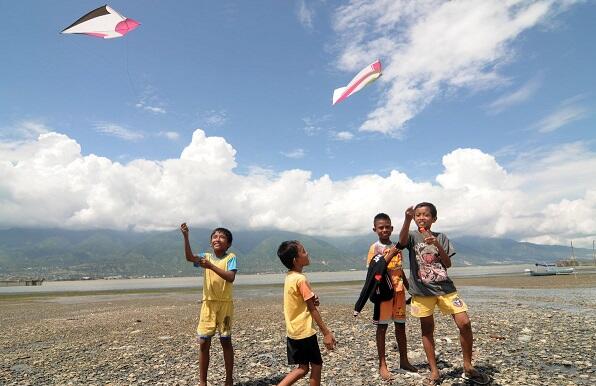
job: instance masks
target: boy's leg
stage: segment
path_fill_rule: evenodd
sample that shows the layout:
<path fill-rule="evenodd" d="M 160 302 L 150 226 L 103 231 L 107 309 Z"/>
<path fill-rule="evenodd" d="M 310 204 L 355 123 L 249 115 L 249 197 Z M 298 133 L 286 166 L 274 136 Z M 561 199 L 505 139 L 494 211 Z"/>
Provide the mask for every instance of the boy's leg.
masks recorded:
<path fill-rule="evenodd" d="M 277 386 L 290 386 L 303 377 L 308 373 L 309 369 L 309 364 L 299 364 L 298 366 L 285 376 L 283 380 Z M 320 380 L 320 373 L 319 378 Z"/>
<path fill-rule="evenodd" d="M 200 340 L 199 368 L 200 372 L 199 373 L 200 382 L 200 386 L 207 386 L 207 376 L 210 357 L 210 352 L 211 338 L 202 337 Z"/>
<path fill-rule="evenodd" d="M 309 382 L 309 386 L 320 386 L 321 382 L 322 364 L 317 364 L 311 363 L 311 372 Z"/>
<path fill-rule="evenodd" d="M 400 358 L 400 368 L 409 371 L 414 372 L 418 372 L 417 368 L 411 365 L 408 358 L 407 353 L 407 341 L 406 334 L 405 323 L 401 323 L 397 322 L 395 325 L 395 331 L 396 339 L 398 346 Z"/>
<path fill-rule="evenodd" d="M 440 377 L 440 373 L 436 361 L 435 352 L 434 329 L 434 315 L 423 317 L 420 318 L 423 345 L 429 365 L 431 373 L 429 378 L 433 380 L 438 380 Z"/>
<path fill-rule="evenodd" d="M 221 337 L 220 340 L 222 347 L 226 375 L 225 386 L 233 386 L 233 377 L 234 357 L 234 353 L 232 344 L 231 337 Z"/>
<path fill-rule="evenodd" d="M 471 326 L 471 322 L 466 311 L 461 313 L 453 314 L 453 318 L 459 330 L 460 340 L 463 355 L 464 369 L 465 372 L 468 373 L 473 371 L 472 361 L 473 339 L 473 335 Z"/>
<path fill-rule="evenodd" d="M 386 380 L 391 378 L 391 374 L 387 368 L 386 359 L 385 348 L 387 325 L 385 324 L 378 324 L 376 331 L 376 342 L 379 360 L 379 371 L 382 378 Z"/>

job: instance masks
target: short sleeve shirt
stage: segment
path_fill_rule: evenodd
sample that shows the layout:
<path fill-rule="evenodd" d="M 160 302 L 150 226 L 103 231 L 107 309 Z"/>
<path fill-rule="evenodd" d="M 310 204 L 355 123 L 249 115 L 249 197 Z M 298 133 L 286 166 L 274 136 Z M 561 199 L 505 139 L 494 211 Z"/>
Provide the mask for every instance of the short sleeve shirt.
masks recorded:
<path fill-rule="evenodd" d="M 213 271 L 209 269 L 204 270 L 203 283 L 203 300 L 227 301 L 231 302 L 233 298 L 233 283 L 228 282 Z M 237 256 L 233 253 L 229 252 L 220 258 L 218 258 L 214 253 L 202 253 L 198 256 L 206 259 L 219 268 L 226 271 L 237 271 Z M 194 265 L 198 267 L 199 265 L 195 263 Z"/>
<path fill-rule="evenodd" d="M 369 264 L 373 257 L 379 254 L 383 254 L 384 250 L 392 246 L 392 243 L 384 244 L 379 241 L 377 241 L 371 245 L 367 257 L 367 267 Z M 402 256 L 400 251 L 388 264 L 386 268 L 390 271 L 402 268 Z"/>
<path fill-rule="evenodd" d="M 408 238 L 408 245 L 404 247 L 408 248 L 411 276 L 409 292 L 413 295 L 424 296 L 438 296 L 447 294 L 457 291 L 453 282 L 448 276 L 446 267 L 441 263 L 438 248 L 435 246 L 424 243 L 424 235 L 418 231 L 410 231 Z M 455 255 L 455 249 L 445 234 L 432 232 L 449 257 Z"/>
<path fill-rule="evenodd" d="M 314 297 L 315 295 L 305 275 L 301 273 L 293 271 L 289 271 L 286 275 L 284 286 L 284 314 L 287 336 L 293 339 L 305 339 L 317 333 L 313 326 L 313 321 L 312 316 L 307 306 L 306 301 Z"/>

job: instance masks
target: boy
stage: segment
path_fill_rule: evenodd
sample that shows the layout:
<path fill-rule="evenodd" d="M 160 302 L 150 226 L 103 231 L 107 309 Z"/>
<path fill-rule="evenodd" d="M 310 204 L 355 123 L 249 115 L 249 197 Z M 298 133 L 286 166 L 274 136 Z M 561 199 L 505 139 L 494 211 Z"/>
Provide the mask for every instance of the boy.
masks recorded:
<path fill-rule="evenodd" d="M 290 366 L 296 363 L 297 367 L 287 374 L 278 386 L 290 386 L 306 375 L 309 371 L 309 363 L 311 368 L 310 379 L 310 386 L 318 386 L 321 382 L 322 360 L 315 329 L 311 326 L 314 319 L 323 335 L 323 341 L 327 349 L 332 350 L 336 343 L 334 336 L 324 323 L 318 309 L 318 297 L 314 294 L 306 277 L 302 272 L 304 267 L 310 264 L 309 255 L 301 243 L 295 240 L 282 242 L 278 249 L 277 254 L 281 261 L 288 269 L 284 285 L 284 314 L 287 336 L 287 355 Z"/>
<path fill-rule="evenodd" d="M 419 370 L 410 364 L 407 354 L 407 343 L 405 326 L 406 318 L 406 311 L 405 288 L 408 288 L 408 283 L 402 268 L 402 255 L 390 239 L 393 229 L 390 217 L 384 213 L 378 213 L 373 220 L 373 230 L 378 236 L 378 241 L 370 246 L 367 258 L 367 266 L 371 264 L 371 260 L 378 255 L 382 255 L 387 263 L 387 271 L 392 283 L 394 292 L 393 298 L 374 304 L 373 319 L 373 324 L 377 326 L 376 331 L 376 343 L 379 360 L 379 372 L 383 380 L 391 380 L 391 374 L 387 367 L 385 351 L 386 332 L 389 324 L 393 322 L 395 326 L 395 332 L 400 358 L 400 368 L 414 373 Z"/>
<path fill-rule="evenodd" d="M 455 251 L 448 238 L 443 234 L 430 231 L 431 226 L 437 219 L 437 208 L 431 203 L 423 202 L 406 210 L 404 222 L 400 234 L 399 246 L 408 247 L 411 275 L 411 279 L 409 291 L 412 295 L 411 312 L 413 316 L 420 318 L 423 344 L 431 372 L 429 376 L 425 381 L 425 385 L 438 385 L 442 380 L 436 363 L 434 335 L 434 321 L 433 314 L 435 305 L 438 305 L 443 314 L 451 314 L 459 330 L 463 355 L 464 369 L 462 377 L 478 384 L 484 385 L 490 383 L 490 378 L 476 369 L 472 366 L 472 355 L 473 339 L 471 325 L 467 312 L 467 306 L 459 296 L 453 283 L 447 274 L 447 268 L 451 267 L 451 257 L 455 255 Z M 413 218 L 418 228 L 416 231 L 408 231 Z"/>
<path fill-rule="evenodd" d="M 223 352 L 226 376 L 225 385 L 232 386 L 233 380 L 234 353 L 231 338 L 231 331 L 233 312 L 233 300 L 232 296 L 233 284 L 237 270 L 237 260 L 235 255 L 227 251 L 232 244 L 233 238 L 232 233 L 226 228 L 217 228 L 212 231 L 210 241 L 214 253 L 202 253 L 197 256 L 193 255 L 189 240 L 189 228 L 184 222 L 180 228 L 184 238 L 184 244 L 186 259 L 196 267 L 202 267 L 204 271 L 202 304 L 197 332 L 200 344 L 199 364 L 200 368 L 200 386 L 207 386 L 207 377 L 211 340 L 217 330 L 219 334 Z"/>

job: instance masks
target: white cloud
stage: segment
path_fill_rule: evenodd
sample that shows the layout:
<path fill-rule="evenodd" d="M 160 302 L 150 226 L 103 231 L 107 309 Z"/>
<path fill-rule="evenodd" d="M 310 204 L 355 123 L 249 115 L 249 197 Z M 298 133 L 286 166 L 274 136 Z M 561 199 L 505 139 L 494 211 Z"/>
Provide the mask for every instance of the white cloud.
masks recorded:
<path fill-rule="evenodd" d="M 43 123 L 37 120 L 23 120 L 13 125 L 6 127 L 1 128 L 0 133 L 0 139 L 17 141 L 30 139 L 37 138 L 41 134 L 46 133 L 51 130 Z"/>
<path fill-rule="evenodd" d="M 575 97 L 565 101 L 553 112 L 532 126 L 542 133 L 547 133 L 555 131 L 562 127 L 574 122 L 582 119 L 588 116 L 590 112 L 587 108 L 578 103 L 579 98 Z"/>
<path fill-rule="evenodd" d="M 314 10 L 308 6 L 305 0 L 299 0 L 298 5 L 297 14 L 298 20 L 303 27 L 307 29 L 312 30 L 313 26 Z"/>
<path fill-rule="evenodd" d="M 158 133 L 158 136 L 167 138 L 168 139 L 174 141 L 174 140 L 178 140 L 180 136 L 178 132 L 172 131 L 162 131 Z"/>
<path fill-rule="evenodd" d="M 227 113 L 225 110 L 210 110 L 202 113 L 202 119 L 205 124 L 209 126 L 221 126 L 225 124 L 228 120 Z"/>
<path fill-rule="evenodd" d="M 316 135 L 322 131 L 328 130 L 329 123 L 332 117 L 329 113 L 325 115 L 321 116 L 304 117 L 302 119 L 304 123 L 303 129 L 306 135 L 311 136 Z"/>
<path fill-rule="evenodd" d="M 300 148 L 299 148 L 286 152 L 281 152 L 281 154 L 288 158 L 297 159 L 303 158 L 305 156 L 305 152 L 304 149 Z"/>
<path fill-rule="evenodd" d="M 152 86 L 146 86 L 144 89 L 139 101 L 134 106 L 143 110 L 148 111 L 155 114 L 166 114 L 167 112 L 163 104 L 160 99 L 157 95 L 156 89 Z"/>
<path fill-rule="evenodd" d="M 360 130 L 379 132 L 399 137 L 404 129 L 404 124 L 415 116 L 440 95 L 460 89 L 482 89 L 503 83 L 496 69 L 499 64 L 510 61 L 513 56 L 512 43 L 524 32 L 544 22 L 574 2 L 503 0 L 417 1 L 401 0 L 352 0 L 349 4 L 339 7 L 334 18 L 334 27 L 339 41 L 340 53 L 337 63 L 338 68 L 351 72 L 358 70 L 376 58 L 381 58 L 384 65 L 384 74 L 377 83 L 382 85 L 378 105 L 361 125 Z"/>
<path fill-rule="evenodd" d="M 541 81 L 537 78 L 533 78 L 527 82 L 520 88 L 508 94 L 504 95 L 500 97 L 494 101 L 488 106 L 490 110 L 494 113 L 498 113 L 503 111 L 512 106 L 520 104 L 531 98 L 536 92 L 539 89 Z"/>
<path fill-rule="evenodd" d="M 144 135 L 140 132 L 131 130 L 117 124 L 104 122 L 95 124 L 95 130 L 101 133 L 119 138 L 124 140 L 131 141 L 136 141 L 144 138 Z"/>
<path fill-rule="evenodd" d="M 37 139 L 18 143 L 0 142 L 0 227 L 42 227 L 138 229 L 172 229 L 185 220 L 196 226 L 226 225 L 233 229 L 274 228 L 316 235 L 352 235 L 368 232 L 372 215 L 380 211 L 389 213 L 399 226 L 406 207 L 421 201 L 433 201 L 439 210 L 436 228 L 453 236 L 464 235 L 496 236 L 568 245 L 570 239 L 578 246 L 589 246 L 596 234 L 596 181 L 592 176 L 596 166 L 596 154 L 583 143 L 566 144 L 530 154 L 505 168 L 491 155 L 476 149 L 456 149 L 442 157 L 443 171 L 432 181 L 414 181 L 402 172 L 394 170 L 385 175 L 365 174 L 337 181 L 326 175 L 315 179 L 309 171 L 296 169 L 275 173 L 267 169 L 251 168 L 248 175 L 236 172 L 236 150 L 222 137 L 207 137 L 202 130 L 196 130 L 190 143 L 177 158 L 160 161 L 138 159 L 124 164 L 93 154 L 84 156 L 80 145 L 66 135 L 53 132 L 41 134 Z"/>
<path fill-rule="evenodd" d="M 354 138 L 354 134 L 350 132 L 346 131 L 339 131 L 341 132 L 332 133 L 334 139 L 340 141 L 349 141 L 353 139 Z"/>

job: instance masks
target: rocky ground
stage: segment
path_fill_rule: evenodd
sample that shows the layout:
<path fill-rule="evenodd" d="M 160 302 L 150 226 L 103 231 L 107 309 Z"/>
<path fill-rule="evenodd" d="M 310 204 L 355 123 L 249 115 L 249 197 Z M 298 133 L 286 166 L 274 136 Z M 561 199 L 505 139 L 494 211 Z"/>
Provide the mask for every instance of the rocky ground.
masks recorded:
<path fill-rule="evenodd" d="M 0 299 L 0 385 L 18 385 L 72 384 L 77 385 L 194 385 L 198 383 L 198 348 L 194 335 L 199 304 L 197 292 L 180 291 L 138 294 L 115 294 L 28 298 L 20 296 L 7 296 Z M 460 287 L 460 293 L 470 306 L 475 340 L 475 364 L 493 378 L 493 385 L 596 385 L 596 373 L 594 361 L 596 329 L 596 311 L 595 287 L 555 290 L 490 289 L 485 287 Z M 351 304 L 336 295 L 344 291 L 358 291 L 357 286 L 320 286 L 321 313 L 336 335 L 338 345 L 335 351 L 324 354 L 323 385 L 420 385 L 428 370 L 421 344 L 418 320 L 408 318 L 409 359 L 420 369 L 420 376 L 398 372 L 398 354 L 393 332 L 388 333 L 387 349 L 390 368 L 395 375 L 391 382 L 383 382 L 378 377 L 374 330 L 370 323 L 372 307 L 368 304 L 358 320 L 352 317 Z M 236 315 L 234 334 L 236 386 L 275 385 L 289 369 L 286 363 L 284 326 L 280 296 L 264 296 L 257 299 L 242 297 L 242 288 L 237 288 Z M 461 354 L 457 332 L 451 318 L 436 315 L 437 353 L 445 385 L 466 385 L 461 378 Z M 211 385 L 223 385 L 223 357 L 218 341 L 213 341 L 209 380 Z"/>

